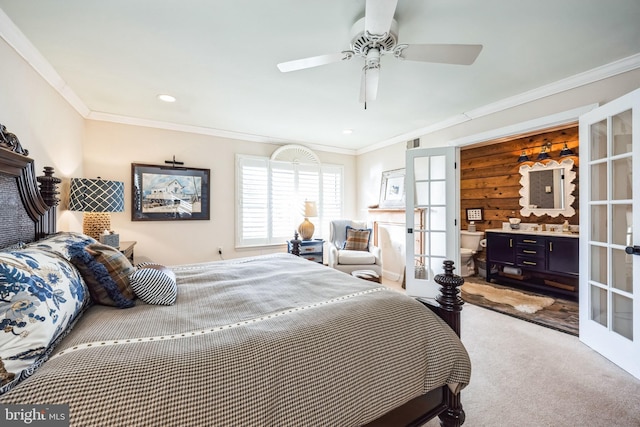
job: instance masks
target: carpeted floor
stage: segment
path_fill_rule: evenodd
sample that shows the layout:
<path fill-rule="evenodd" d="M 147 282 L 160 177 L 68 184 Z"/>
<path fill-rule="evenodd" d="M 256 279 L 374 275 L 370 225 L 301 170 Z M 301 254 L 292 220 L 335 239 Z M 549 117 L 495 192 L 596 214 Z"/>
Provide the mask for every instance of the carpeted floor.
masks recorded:
<path fill-rule="evenodd" d="M 576 336 L 578 336 L 579 325 L 578 302 L 553 297 L 553 303 L 533 313 L 529 313 L 516 309 L 513 305 L 498 303 L 490 300 L 481 295 L 465 292 L 464 285 L 462 286 L 462 297 L 465 302 L 472 304 L 521 319 Z M 508 287 L 493 283 L 489 284 L 481 277 L 465 277 L 465 283 L 469 282 L 478 284 L 491 286 L 496 289 L 498 294 L 501 290 L 509 290 L 512 296 L 514 288 Z M 527 295 L 549 298 L 545 295 L 542 295 L 518 289 L 517 293 L 524 294 L 523 299 Z"/>

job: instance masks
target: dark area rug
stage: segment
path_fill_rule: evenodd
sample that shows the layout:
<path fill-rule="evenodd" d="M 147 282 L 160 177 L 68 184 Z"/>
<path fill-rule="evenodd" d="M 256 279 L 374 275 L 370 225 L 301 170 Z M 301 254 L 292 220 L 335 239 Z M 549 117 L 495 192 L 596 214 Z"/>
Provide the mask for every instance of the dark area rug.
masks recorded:
<path fill-rule="evenodd" d="M 468 303 L 508 315 L 546 327 L 576 336 L 578 336 L 579 329 L 579 314 L 577 302 L 556 297 L 550 297 L 555 301 L 550 305 L 545 307 L 534 313 L 529 313 L 518 310 L 511 305 L 498 303 L 491 301 L 483 296 L 465 292 L 463 284 L 461 295 L 464 301 Z M 526 295 L 545 297 L 549 296 L 492 283 L 488 283 L 481 277 L 475 276 L 473 277 L 465 277 L 465 283 L 470 282 L 490 286 L 494 288 L 499 292 L 501 290 L 514 290 Z"/>

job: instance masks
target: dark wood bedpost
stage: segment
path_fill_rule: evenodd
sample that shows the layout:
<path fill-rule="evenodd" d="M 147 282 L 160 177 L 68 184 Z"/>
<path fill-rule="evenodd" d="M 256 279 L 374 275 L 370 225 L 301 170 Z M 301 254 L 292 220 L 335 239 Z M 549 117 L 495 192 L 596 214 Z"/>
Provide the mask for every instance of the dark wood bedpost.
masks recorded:
<path fill-rule="evenodd" d="M 464 302 L 459 295 L 460 291 L 459 287 L 464 283 L 464 278 L 453 274 L 454 266 L 454 262 L 450 260 L 444 260 L 443 265 L 445 273 L 436 275 L 434 279 L 440 286 L 440 293 L 436 298 L 440 308 L 440 315 L 454 331 L 460 337 L 460 314 Z M 460 398 L 460 394 L 453 394 L 446 386 L 444 398 L 447 409 L 439 415 L 440 421 L 440 425 L 444 427 L 459 427 L 465 422 L 465 415 Z"/>
<path fill-rule="evenodd" d="M 292 254 L 298 256 L 300 256 L 300 245 L 301 241 L 299 240 L 299 236 L 297 231 L 294 231 L 294 239 L 290 241 L 292 246 L 291 253 Z"/>
<path fill-rule="evenodd" d="M 459 295 L 460 291 L 459 287 L 463 285 L 464 279 L 457 275 L 453 274 L 454 266 L 454 262 L 450 260 L 444 260 L 443 267 L 445 273 L 436 275 L 434 279 L 440 286 L 440 294 L 435 298 L 442 310 L 441 316 L 454 331 L 460 337 L 460 314 L 464 302 Z"/>
<path fill-rule="evenodd" d="M 43 173 L 45 174 L 36 178 L 39 184 L 40 193 L 44 201 L 49 208 L 46 215 L 42 220 L 43 231 L 42 229 L 43 235 L 55 233 L 57 226 L 57 207 L 60 201 L 58 197 L 59 193 L 57 186 L 61 183 L 61 179 L 53 176 L 54 172 L 53 167 L 45 166 Z"/>

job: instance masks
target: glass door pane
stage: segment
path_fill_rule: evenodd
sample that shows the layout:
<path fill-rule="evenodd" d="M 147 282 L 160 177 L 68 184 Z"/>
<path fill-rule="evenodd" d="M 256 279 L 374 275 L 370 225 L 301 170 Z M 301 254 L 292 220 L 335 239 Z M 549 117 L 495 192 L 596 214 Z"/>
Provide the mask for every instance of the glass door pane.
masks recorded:
<path fill-rule="evenodd" d="M 456 258 L 458 244 L 456 222 L 459 209 L 457 190 L 456 149 L 449 147 L 432 149 L 413 149 L 407 151 L 406 185 L 407 191 L 407 242 L 406 285 L 407 293 L 414 296 L 434 297 L 438 288 L 434 280 L 435 276 L 444 272 L 443 261 Z"/>
<path fill-rule="evenodd" d="M 633 254 L 640 252 L 640 242 L 638 234 L 633 232 L 635 224 L 640 223 L 640 178 L 637 173 L 640 157 L 640 89 L 580 116 L 580 147 L 582 176 L 580 194 L 581 200 L 580 257 L 580 340 L 636 377 L 640 379 L 640 317 L 640 300 L 637 296 L 640 282 L 640 256 Z"/>

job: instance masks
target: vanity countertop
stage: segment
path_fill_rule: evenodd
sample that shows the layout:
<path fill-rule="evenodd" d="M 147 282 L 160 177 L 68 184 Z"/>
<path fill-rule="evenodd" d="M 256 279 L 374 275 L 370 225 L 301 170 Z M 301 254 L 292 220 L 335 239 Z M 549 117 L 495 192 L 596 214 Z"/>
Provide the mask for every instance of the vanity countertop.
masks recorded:
<path fill-rule="evenodd" d="M 485 232 L 504 233 L 522 234 L 535 235 L 547 236 L 558 237 L 579 238 L 579 234 L 572 232 L 543 231 L 539 231 L 522 229 L 510 229 L 497 228 L 491 229 L 484 230 Z"/>

